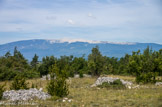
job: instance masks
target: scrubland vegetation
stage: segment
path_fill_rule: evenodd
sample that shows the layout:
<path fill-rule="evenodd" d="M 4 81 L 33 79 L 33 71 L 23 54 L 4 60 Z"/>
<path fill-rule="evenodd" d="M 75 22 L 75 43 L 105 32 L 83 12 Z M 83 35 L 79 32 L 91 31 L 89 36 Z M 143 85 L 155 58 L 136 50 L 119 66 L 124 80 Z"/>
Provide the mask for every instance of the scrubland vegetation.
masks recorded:
<path fill-rule="evenodd" d="M 44 100 L 29 101 L 29 105 L 28 106 L 34 107 L 30 104 L 35 104 L 41 107 L 43 106 L 52 107 L 100 107 L 108 107 L 106 106 L 115 107 L 120 107 L 118 106 L 127 107 L 137 107 L 141 106 L 148 107 L 161 107 L 162 103 L 162 87 L 158 86 L 156 86 L 153 84 L 140 85 L 140 88 L 138 89 L 119 89 L 117 90 L 104 88 L 94 87 L 90 87 L 96 80 L 96 78 L 72 78 L 68 80 L 67 79 L 67 84 L 69 84 L 69 95 L 63 98 L 57 99 L 56 97 L 57 100 L 50 99 L 43 101 Z M 31 86 L 33 82 L 33 84 L 37 84 L 37 87 L 38 89 L 42 87 L 44 89 L 43 91 L 47 92 L 46 86 L 47 86 L 48 81 L 39 79 L 33 79 L 31 80 L 27 80 L 28 83 L 29 81 L 29 86 Z M 134 84 L 135 82 L 135 78 L 133 77 L 128 76 L 108 75 L 110 77 L 117 77 L 121 78 L 125 80 L 133 81 Z M 6 84 L 6 88 L 9 89 L 11 82 L 7 82 Z M 65 98 L 68 98 L 68 100 L 65 100 L 65 102 L 63 102 Z M 71 102 L 68 101 L 69 99 L 72 100 Z M 4 82 L 0 83 L 3 84 L 3 83 Z"/>
<path fill-rule="evenodd" d="M 119 59 L 118 58 L 103 56 L 100 52 L 97 46 L 92 49 L 92 53 L 88 55 L 88 59 L 85 58 L 84 55 L 82 57 L 64 56 L 57 58 L 53 56 L 47 56 L 42 59 L 42 61 L 38 61 L 38 56 L 35 54 L 32 61 L 28 62 L 23 56 L 20 51 L 18 51 L 16 47 L 12 56 L 10 52 L 7 52 L 4 56 L 0 57 L 0 82 L 0 97 L 5 89 L 8 90 L 13 89 L 17 90 L 19 89 L 38 88 L 43 88 L 43 92 L 44 91 L 50 94 L 53 98 L 43 101 L 37 100 L 32 102 L 39 106 L 49 106 L 76 107 L 80 106 L 87 107 L 96 107 L 100 106 L 104 107 L 111 106 L 145 106 L 149 107 L 162 106 L 162 86 L 156 86 L 153 84 L 157 81 L 162 81 L 162 49 L 158 51 L 153 51 L 148 47 L 142 52 L 138 51 L 136 52 L 132 52 L 132 56 L 127 54 L 123 57 Z M 140 84 L 140 87 L 137 89 L 128 89 L 124 86 L 123 86 L 119 80 L 114 81 L 114 82 L 109 84 L 105 83 L 100 86 L 96 87 L 91 87 L 98 77 L 103 75 L 106 76 L 117 77 L 125 80 L 132 81 L 135 85 Z M 49 80 L 42 80 L 39 78 L 50 73 L 51 79 Z M 87 78 L 83 77 L 83 74 L 88 74 L 93 76 L 91 78 Z M 73 78 L 75 74 L 79 74 L 80 78 Z M 3 86 L 5 83 L 5 87 Z"/>

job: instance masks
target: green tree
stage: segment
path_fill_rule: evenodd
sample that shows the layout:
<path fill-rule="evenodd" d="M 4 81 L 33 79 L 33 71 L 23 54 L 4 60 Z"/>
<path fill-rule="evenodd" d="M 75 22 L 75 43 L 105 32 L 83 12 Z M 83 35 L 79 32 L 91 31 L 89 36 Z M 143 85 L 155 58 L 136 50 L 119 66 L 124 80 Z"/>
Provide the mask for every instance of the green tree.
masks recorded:
<path fill-rule="evenodd" d="M 11 55 L 10 51 L 9 51 L 5 54 L 5 58 L 9 58 Z"/>
<path fill-rule="evenodd" d="M 146 83 L 155 82 L 156 80 L 157 73 L 158 71 L 158 67 L 160 62 L 156 59 L 158 59 L 156 52 L 152 52 L 152 48 L 151 50 L 148 46 L 143 52 L 143 54 L 142 54 L 139 52 L 141 51 L 133 52 L 131 57 L 129 59 L 129 63 L 127 69 L 128 73 L 129 73 L 136 76 L 136 82 L 139 83 Z"/>
<path fill-rule="evenodd" d="M 56 64 L 54 63 L 58 61 L 57 60 L 54 56 L 50 56 L 50 57 L 47 56 L 42 58 L 42 64 L 39 66 L 38 71 L 40 72 L 40 76 L 45 75 L 46 75 L 50 72 L 49 69 L 53 64 Z"/>
<path fill-rule="evenodd" d="M 32 68 L 36 69 L 37 68 L 38 60 L 39 57 L 35 54 L 31 62 L 31 64 Z"/>
<path fill-rule="evenodd" d="M 66 79 L 64 74 L 65 72 L 59 70 L 59 69 L 56 64 L 54 65 L 52 65 L 50 71 L 51 79 L 47 86 L 47 90 L 50 95 L 52 96 L 63 97 L 68 95 L 69 93 L 68 86 L 66 82 Z"/>
<path fill-rule="evenodd" d="M 10 87 L 11 90 L 15 90 L 24 89 L 28 89 L 28 83 L 26 81 L 25 77 L 22 76 L 22 75 L 19 75 L 15 76 L 15 77 Z"/>
<path fill-rule="evenodd" d="M 87 73 L 87 70 L 88 66 L 87 61 L 82 57 L 77 58 L 79 57 L 75 57 L 72 63 L 72 66 L 74 70 L 75 75 L 76 74 L 80 74 L 80 72 L 85 73 Z"/>
<path fill-rule="evenodd" d="M 88 66 L 92 74 L 92 75 L 97 76 L 99 76 L 103 70 L 103 61 L 104 63 L 103 57 L 99 50 L 99 48 L 97 45 L 96 47 L 92 49 L 92 53 L 88 55 Z"/>

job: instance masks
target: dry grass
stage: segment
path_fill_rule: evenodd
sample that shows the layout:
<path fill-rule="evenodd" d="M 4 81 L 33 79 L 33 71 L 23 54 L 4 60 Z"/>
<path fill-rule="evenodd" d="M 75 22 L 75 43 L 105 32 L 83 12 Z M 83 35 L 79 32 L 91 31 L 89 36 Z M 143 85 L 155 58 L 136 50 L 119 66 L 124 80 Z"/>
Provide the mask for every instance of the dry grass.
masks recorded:
<path fill-rule="evenodd" d="M 90 87 L 96 80 L 96 78 L 73 78 L 69 80 L 68 79 L 70 93 L 67 97 L 68 99 L 72 99 L 72 102 L 67 102 L 69 101 L 63 102 L 62 99 L 55 101 L 49 100 L 51 99 L 44 101 L 34 101 L 38 107 L 84 107 L 133 107 L 162 107 L 162 87 L 149 84 L 148 85 L 144 85 L 139 89 L 134 89 L 118 90 L 114 90 L 100 89 L 96 87 L 92 88 Z M 39 79 L 36 79 L 32 80 L 28 80 L 31 86 L 32 83 L 37 84 L 38 88 L 43 87 L 44 91 L 46 91 L 46 87 L 47 81 L 44 81 Z M 117 77 L 121 78 L 125 80 L 133 81 L 136 79 L 133 77 L 123 76 L 109 75 L 112 77 Z M 7 82 L 6 81 L 7 85 L 6 87 L 9 87 L 10 82 Z M 27 105 L 30 106 L 32 105 Z"/>

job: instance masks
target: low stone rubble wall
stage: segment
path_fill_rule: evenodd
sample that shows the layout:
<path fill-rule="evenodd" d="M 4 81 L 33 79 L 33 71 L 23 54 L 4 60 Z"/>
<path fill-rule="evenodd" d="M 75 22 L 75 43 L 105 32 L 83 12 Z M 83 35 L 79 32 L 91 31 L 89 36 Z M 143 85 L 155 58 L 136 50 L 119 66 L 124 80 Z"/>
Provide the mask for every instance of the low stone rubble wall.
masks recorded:
<path fill-rule="evenodd" d="M 107 82 L 110 83 L 120 78 L 105 77 L 99 77 L 96 81 L 91 87 L 96 87 L 94 86 L 102 85 L 103 82 Z M 125 80 L 120 79 L 123 85 L 124 85 L 129 88 L 129 86 L 130 88 L 133 83 L 128 81 L 123 81 Z"/>
<path fill-rule="evenodd" d="M 6 99 L 10 101 L 25 101 L 37 99 L 43 100 L 47 100 L 45 99 L 52 97 L 50 95 L 42 91 L 42 88 L 39 89 L 39 90 L 35 88 L 32 88 L 28 90 L 20 90 L 14 91 L 16 90 L 5 91 L 3 94 L 3 99 Z"/>
<path fill-rule="evenodd" d="M 155 85 L 158 86 L 162 86 L 162 82 L 156 82 Z"/>

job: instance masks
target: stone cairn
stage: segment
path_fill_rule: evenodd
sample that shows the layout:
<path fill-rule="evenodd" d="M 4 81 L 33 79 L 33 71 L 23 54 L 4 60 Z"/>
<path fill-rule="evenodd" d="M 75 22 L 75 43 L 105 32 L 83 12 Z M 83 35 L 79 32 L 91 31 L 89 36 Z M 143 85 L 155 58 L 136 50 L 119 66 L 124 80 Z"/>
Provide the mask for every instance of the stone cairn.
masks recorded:
<path fill-rule="evenodd" d="M 13 101 L 27 101 L 36 99 L 45 100 L 51 97 L 50 95 L 42 91 L 44 89 L 40 88 L 39 90 L 35 88 L 31 88 L 28 90 L 16 90 L 18 91 L 14 90 L 6 91 L 3 93 L 3 99 L 7 99 L 7 100 L 15 102 Z"/>
<path fill-rule="evenodd" d="M 95 87 L 99 85 L 103 85 L 101 84 L 105 82 L 111 83 L 116 80 L 120 78 L 105 77 L 99 77 L 93 85 L 91 85 L 91 87 Z M 122 83 L 124 85 L 128 88 L 130 89 L 133 83 L 128 81 L 125 81 L 121 79 L 120 80 Z"/>

